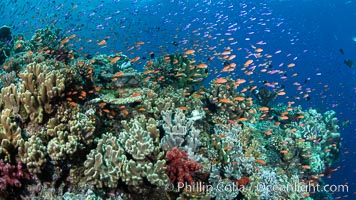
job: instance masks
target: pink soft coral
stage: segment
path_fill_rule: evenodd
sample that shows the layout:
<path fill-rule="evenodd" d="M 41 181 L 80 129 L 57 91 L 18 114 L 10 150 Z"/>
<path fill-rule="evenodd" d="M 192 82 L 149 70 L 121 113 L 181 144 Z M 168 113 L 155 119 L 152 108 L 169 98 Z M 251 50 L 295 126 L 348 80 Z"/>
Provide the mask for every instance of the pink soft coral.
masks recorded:
<path fill-rule="evenodd" d="M 170 151 L 168 151 L 166 155 L 167 171 L 171 181 L 173 182 L 177 181 L 178 183 L 182 183 L 186 182 L 190 184 L 194 184 L 193 176 L 194 176 L 195 171 L 199 170 L 202 166 L 198 163 L 194 161 L 189 159 L 186 152 L 178 150 L 179 149 L 175 147 Z"/>
<path fill-rule="evenodd" d="M 22 162 L 18 161 L 17 165 L 11 165 L 7 163 L 6 163 L 2 160 L 0 160 L 0 191 L 5 191 L 10 187 L 21 187 L 21 180 L 27 180 L 31 179 L 29 173 L 25 171 L 25 170 L 22 166 Z"/>

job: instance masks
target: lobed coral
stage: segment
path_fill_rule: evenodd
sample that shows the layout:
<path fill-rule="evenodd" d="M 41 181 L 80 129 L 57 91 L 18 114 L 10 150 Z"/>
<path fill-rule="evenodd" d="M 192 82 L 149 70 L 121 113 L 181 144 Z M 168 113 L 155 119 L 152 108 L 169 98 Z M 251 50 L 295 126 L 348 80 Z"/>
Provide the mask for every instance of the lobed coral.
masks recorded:
<path fill-rule="evenodd" d="M 23 161 L 30 173 L 34 174 L 38 174 L 41 173 L 47 161 L 46 157 L 47 155 L 46 147 L 41 139 L 35 135 L 32 135 L 24 144 L 20 146 L 19 150 L 19 154 L 20 154 Z"/>
<path fill-rule="evenodd" d="M 90 154 L 87 156 L 87 160 L 84 164 L 86 168 L 84 173 L 88 182 L 92 183 L 98 187 L 116 187 L 119 180 L 134 188 L 137 188 L 144 183 L 144 177 L 153 185 L 162 186 L 167 182 L 167 176 L 165 173 L 165 160 L 162 159 L 158 148 L 158 143 L 157 139 L 159 135 L 156 122 L 152 118 L 146 119 L 143 115 L 135 119 L 128 122 L 123 120 L 123 131 L 116 136 L 110 133 L 104 134 L 103 138 L 98 143 L 96 150 L 92 150 Z"/>
<path fill-rule="evenodd" d="M 47 152 L 50 158 L 55 162 L 62 161 L 75 155 L 86 147 L 91 145 L 95 139 L 96 121 L 95 112 L 93 109 L 89 109 L 84 113 L 80 112 L 79 108 L 75 108 L 69 109 L 65 107 L 60 107 L 57 112 L 57 115 L 49 120 L 47 124 L 46 130 L 47 135 L 50 139 L 47 145 Z"/>
<path fill-rule="evenodd" d="M 47 66 L 44 62 L 40 64 L 32 63 L 27 66 L 25 71 L 19 74 L 21 81 L 20 83 L 11 85 L 2 89 L 1 93 L 2 105 L 5 109 L 12 109 L 13 115 L 20 115 L 22 121 L 29 119 L 35 123 L 42 123 L 43 121 L 44 114 L 51 114 L 53 111 L 53 105 L 55 101 L 64 96 L 65 82 L 66 77 L 63 75 L 65 74 L 62 69 L 56 70 L 51 66 Z"/>

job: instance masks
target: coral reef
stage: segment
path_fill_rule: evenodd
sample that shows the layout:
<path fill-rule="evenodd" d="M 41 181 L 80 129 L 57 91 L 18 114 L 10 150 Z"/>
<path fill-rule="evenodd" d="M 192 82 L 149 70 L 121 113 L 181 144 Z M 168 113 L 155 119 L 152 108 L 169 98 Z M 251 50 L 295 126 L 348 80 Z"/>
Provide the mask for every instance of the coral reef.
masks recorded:
<path fill-rule="evenodd" d="M 46 158 L 47 153 L 46 151 L 46 147 L 41 139 L 34 135 L 32 135 L 20 148 L 19 152 L 20 150 L 21 157 L 26 165 L 30 173 L 37 174 L 41 173 L 47 161 Z"/>
<path fill-rule="evenodd" d="M 6 72 L 0 75 L 0 88 L 6 87 L 12 85 L 10 84 L 14 83 L 17 77 L 16 78 L 16 73 L 13 71 L 12 71 L 8 73 Z"/>
<path fill-rule="evenodd" d="M 29 41 L 22 35 L 13 36 L 9 27 L 1 27 L 0 32 L 0 46 L 2 50 L 0 57 L 1 70 L 0 119 L 0 198 L 9 198 L 23 196 L 27 198 L 66 199 L 142 199 L 152 195 L 156 199 L 302 199 L 328 195 L 323 193 L 315 193 L 259 190 L 258 186 L 270 184 L 281 186 L 291 184 L 302 186 L 310 182 L 323 184 L 323 175 L 339 158 L 341 142 L 338 123 L 335 111 L 328 111 L 322 114 L 313 109 L 303 110 L 301 106 L 293 106 L 294 103 L 271 105 L 277 94 L 262 87 L 256 91 L 257 86 L 249 86 L 239 91 L 239 87 L 247 80 L 224 77 L 214 78 L 206 88 L 201 85 L 208 75 L 208 66 L 190 58 L 192 53 L 168 55 L 154 59 L 148 59 L 143 73 L 135 69 L 138 58 L 132 58 L 120 53 L 109 55 L 81 55 L 71 49 L 75 34 L 67 36 L 52 27 L 38 30 Z M 197 184 L 208 185 L 213 188 L 191 188 Z"/>
<path fill-rule="evenodd" d="M 249 147 L 253 145 L 248 145 L 249 149 L 244 151 L 240 142 L 239 136 L 241 133 L 241 127 L 237 125 L 226 128 L 228 127 L 216 126 L 215 129 L 215 133 L 212 139 L 212 148 L 208 150 L 210 150 L 211 158 L 216 160 L 212 167 L 209 179 L 209 181 L 214 188 L 211 192 L 211 196 L 217 199 L 232 199 L 239 195 L 239 186 L 238 182 L 240 182 L 250 176 L 257 171 L 258 165 L 255 156 L 254 158 L 251 152 L 260 150 L 258 149 L 251 150 Z M 218 188 L 221 183 L 225 185 L 221 188 L 235 188 L 233 193 L 229 190 L 220 191 Z"/>
<path fill-rule="evenodd" d="M 12 160 L 11 153 L 12 152 L 14 148 L 16 148 L 20 145 L 22 137 L 21 136 L 21 132 L 22 130 L 13 119 L 15 118 L 14 114 L 13 114 L 11 109 L 3 109 L 1 113 L 0 120 L 0 128 L 1 133 L 0 137 L 1 143 L 0 153 L 5 157 L 5 160 L 10 161 Z"/>
<path fill-rule="evenodd" d="M 216 123 L 226 123 L 230 120 L 234 120 L 243 121 L 249 120 L 253 123 L 255 121 L 254 116 L 255 110 L 251 107 L 253 103 L 251 97 L 247 97 L 243 94 L 238 92 L 236 88 L 239 86 L 239 81 L 234 82 L 231 78 L 227 77 L 228 78 L 219 78 L 211 81 L 211 87 L 207 89 L 204 93 L 204 102 L 206 107 L 209 112 L 207 116 L 212 119 Z"/>

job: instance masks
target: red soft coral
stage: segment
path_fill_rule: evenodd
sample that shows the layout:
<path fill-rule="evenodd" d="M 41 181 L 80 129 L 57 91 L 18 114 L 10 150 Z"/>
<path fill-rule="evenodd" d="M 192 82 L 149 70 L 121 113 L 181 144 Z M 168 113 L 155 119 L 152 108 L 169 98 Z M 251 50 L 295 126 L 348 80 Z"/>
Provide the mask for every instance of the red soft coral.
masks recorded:
<path fill-rule="evenodd" d="M 236 180 L 236 185 L 240 188 L 244 188 L 246 185 L 250 183 L 250 181 L 249 177 L 242 177 L 238 180 Z"/>
<path fill-rule="evenodd" d="M 16 164 L 18 165 L 11 165 L 7 163 L 6 163 L 2 160 L 0 160 L 0 191 L 5 191 L 9 188 L 7 187 L 21 187 L 21 180 L 25 180 L 24 179 L 28 180 L 30 179 L 30 175 L 29 174 L 22 166 L 22 162 L 20 161 Z"/>
<path fill-rule="evenodd" d="M 194 184 L 193 176 L 194 176 L 195 171 L 199 170 L 202 166 L 198 163 L 194 161 L 189 159 L 186 152 L 178 150 L 175 146 L 172 150 L 167 152 L 166 157 L 167 169 L 168 177 L 169 175 L 171 181 L 174 182 L 182 183 L 186 182 L 190 184 Z"/>

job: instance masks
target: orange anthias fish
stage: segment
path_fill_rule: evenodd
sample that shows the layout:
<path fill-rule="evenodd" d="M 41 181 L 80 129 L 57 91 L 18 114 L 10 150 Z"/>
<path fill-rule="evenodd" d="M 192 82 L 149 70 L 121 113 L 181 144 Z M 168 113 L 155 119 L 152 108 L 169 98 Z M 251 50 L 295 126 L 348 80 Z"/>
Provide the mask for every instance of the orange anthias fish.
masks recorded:
<path fill-rule="evenodd" d="M 217 78 L 214 82 L 217 84 L 222 84 L 227 82 L 227 79 L 223 78 Z"/>
<path fill-rule="evenodd" d="M 272 135 L 272 132 L 269 130 L 264 133 L 269 136 L 270 135 Z"/>
<path fill-rule="evenodd" d="M 256 159 L 255 162 L 261 164 L 261 165 L 265 165 L 267 163 L 265 161 L 260 159 Z"/>
<path fill-rule="evenodd" d="M 207 64 L 203 63 L 199 64 L 197 66 L 198 69 L 205 69 L 209 66 Z"/>
<path fill-rule="evenodd" d="M 135 44 L 137 45 L 143 45 L 145 43 L 142 41 L 140 41 Z"/>
<path fill-rule="evenodd" d="M 239 101 L 244 101 L 245 99 L 245 97 L 241 96 L 237 96 L 239 97 L 235 97 L 234 100 Z"/>
<path fill-rule="evenodd" d="M 238 85 L 239 85 L 246 82 L 246 80 L 242 79 L 237 79 L 235 83 Z"/>
<path fill-rule="evenodd" d="M 263 51 L 263 49 L 261 48 L 259 48 L 254 51 L 258 53 L 259 53 Z"/>
<path fill-rule="evenodd" d="M 294 63 L 290 63 L 290 65 L 289 63 L 287 67 L 289 67 L 290 68 L 295 66 L 295 64 Z"/>
<path fill-rule="evenodd" d="M 284 91 L 281 91 L 277 93 L 277 95 L 282 96 L 286 94 Z"/>
<path fill-rule="evenodd" d="M 232 55 L 227 58 L 228 60 L 232 60 L 237 57 L 236 56 L 236 55 Z"/>
<path fill-rule="evenodd" d="M 121 59 L 122 58 L 118 56 L 114 58 L 110 61 L 111 64 L 115 64 L 117 61 Z"/>
<path fill-rule="evenodd" d="M 102 40 L 97 44 L 100 46 L 106 45 L 107 44 L 106 40 Z"/>
<path fill-rule="evenodd" d="M 231 51 L 225 51 L 220 54 L 222 55 L 227 55 L 231 54 Z"/>
<path fill-rule="evenodd" d="M 118 72 L 114 74 L 114 77 L 119 77 L 123 75 L 125 73 L 123 72 Z"/>
<path fill-rule="evenodd" d="M 184 54 L 186 55 L 190 55 L 195 53 L 195 50 L 187 50 L 187 52 L 186 50 Z"/>
<path fill-rule="evenodd" d="M 244 67 L 246 67 L 253 63 L 253 60 L 247 60 L 244 65 Z"/>
<path fill-rule="evenodd" d="M 269 108 L 267 107 L 262 107 L 258 109 L 261 111 L 266 112 L 270 111 L 269 110 Z"/>
<path fill-rule="evenodd" d="M 223 98 L 218 101 L 222 103 L 232 104 L 233 103 L 230 99 L 226 98 Z"/>

